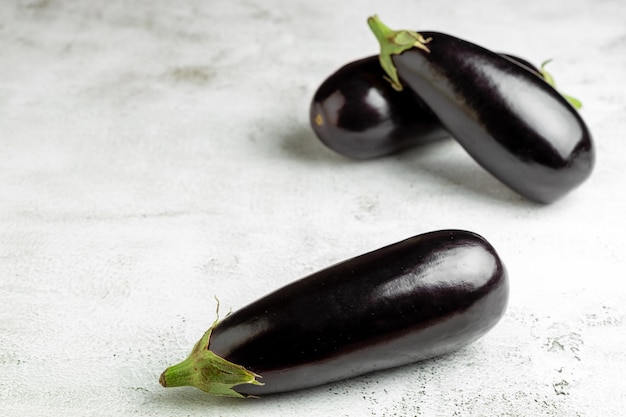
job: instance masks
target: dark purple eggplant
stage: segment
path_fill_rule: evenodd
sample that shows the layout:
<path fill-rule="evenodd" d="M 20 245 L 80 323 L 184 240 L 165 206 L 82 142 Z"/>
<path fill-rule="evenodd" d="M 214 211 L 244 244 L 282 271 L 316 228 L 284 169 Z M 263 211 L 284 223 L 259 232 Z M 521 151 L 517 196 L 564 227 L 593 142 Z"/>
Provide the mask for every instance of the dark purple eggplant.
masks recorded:
<path fill-rule="evenodd" d="M 466 41 L 446 34 L 434 32 L 392 31 L 375 16 L 367 20 L 381 45 L 380 62 L 396 90 L 405 85 L 422 99 L 435 114 L 442 124 L 478 163 L 509 187 L 529 199 L 544 203 L 555 201 L 579 185 L 588 178 L 593 168 L 595 156 L 591 135 L 584 121 L 568 101 L 548 83 L 498 54 Z"/>
<path fill-rule="evenodd" d="M 191 385 L 211 394 L 242 397 L 291 391 L 320 385 L 376 371 L 408 364 L 454 351 L 480 338 L 498 322 L 506 310 L 509 288 L 506 269 L 495 250 L 485 239 L 471 232 L 456 230 L 445 230 L 419 235 L 334 265 L 286 286 L 229 315 L 221 321 L 216 321 L 195 346 L 186 360 L 165 370 L 159 381 L 165 387 Z"/>
<path fill-rule="evenodd" d="M 313 97 L 310 107 L 310 123 L 318 139 L 330 149 L 346 157 L 354 159 L 367 159 L 385 156 L 410 148 L 451 137 L 449 133 L 444 129 L 436 116 L 418 96 L 406 90 L 396 91 L 387 80 L 387 76 L 380 65 L 378 56 L 371 56 L 350 63 L 342 67 L 328 77 L 318 88 Z M 508 54 L 501 54 L 538 76 L 543 77 L 542 69 L 536 67 L 525 59 Z"/>
<path fill-rule="evenodd" d="M 365 159 L 385 156 L 421 144 L 425 144 L 451 136 L 443 129 L 437 118 L 421 100 L 409 91 L 395 91 L 385 78 L 385 74 L 378 61 L 378 56 L 373 56 L 347 64 L 334 73 L 323 82 L 314 95 L 310 108 L 310 121 L 313 130 L 321 142 L 334 151 L 352 159 Z"/>

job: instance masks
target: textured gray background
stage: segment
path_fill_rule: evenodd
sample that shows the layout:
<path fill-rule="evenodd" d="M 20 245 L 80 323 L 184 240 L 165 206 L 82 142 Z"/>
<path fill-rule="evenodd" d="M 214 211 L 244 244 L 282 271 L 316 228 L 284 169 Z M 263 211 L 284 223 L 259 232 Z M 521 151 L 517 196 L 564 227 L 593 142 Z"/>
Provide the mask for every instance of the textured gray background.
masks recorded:
<path fill-rule="evenodd" d="M 1 1 L 0 18 L 0 415 L 7 416 L 414 416 L 622 416 L 626 405 L 624 254 L 626 123 L 626 4 L 623 0 L 527 1 L 284 1 L 40 1 Z M 512 290 L 509 310 L 497 328 L 472 346 L 443 358 L 306 391 L 248 401 L 215 399 L 191 388 L 164 390 L 157 383 L 163 368 L 182 359 L 214 319 L 215 295 L 225 310 L 238 308 L 280 286 L 333 263 L 419 233 L 443 228 L 465 228 L 482 234 L 497 248 L 511 272 Z M 594 134 L 598 155 L 596 169 L 588 182 L 554 205 L 538 206 L 514 194 L 477 166 L 455 142 L 448 141 L 377 161 L 353 162 L 332 153 L 317 142 L 308 125 L 308 102 L 320 82 L 341 64 L 377 52 L 377 45 L 364 20 L 375 12 L 392 27 L 448 32 L 499 51 L 508 51 L 537 63 L 553 57 L 552 71 L 563 90 L 584 100 L 583 116 Z"/>

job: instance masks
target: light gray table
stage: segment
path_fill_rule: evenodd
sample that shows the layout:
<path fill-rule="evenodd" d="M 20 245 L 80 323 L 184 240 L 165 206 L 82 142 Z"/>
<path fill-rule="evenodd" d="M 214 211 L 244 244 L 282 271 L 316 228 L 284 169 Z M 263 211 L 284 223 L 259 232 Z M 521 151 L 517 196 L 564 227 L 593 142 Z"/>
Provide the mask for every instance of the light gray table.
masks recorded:
<path fill-rule="evenodd" d="M 626 155 L 626 4 L 622 0 L 426 2 L 290 1 L 73 1 L 4 1 L 0 7 L 0 414 L 4 416 L 428 416 L 622 416 L 626 407 L 625 271 Z M 513 285 L 508 314 L 492 332 L 470 347 L 443 358 L 301 392 L 247 401 L 215 399 L 191 388 L 164 390 L 157 381 L 164 367 L 182 359 L 213 320 L 216 295 L 224 310 L 236 309 L 278 287 L 338 261 L 420 233 L 445 228 L 465 228 L 482 234 L 498 249 L 508 267 Z M 308 125 L 308 104 L 319 83 L 342 64 L 377 52 L 377 45 L 364 20 L 376 12 L 391 26 L 448 32 L 496 50 L 510 52 L 538 63 L 548 58 L 560 88 L 585 102 L 581 113 L 593 132 L 598 155 L 596 169 L 588 182 L 555 204 L 540 207 L 516 195 L 486 173 L 452 140 L 379 160 L 357 163 L 336 155 L 318 143 Z"/>

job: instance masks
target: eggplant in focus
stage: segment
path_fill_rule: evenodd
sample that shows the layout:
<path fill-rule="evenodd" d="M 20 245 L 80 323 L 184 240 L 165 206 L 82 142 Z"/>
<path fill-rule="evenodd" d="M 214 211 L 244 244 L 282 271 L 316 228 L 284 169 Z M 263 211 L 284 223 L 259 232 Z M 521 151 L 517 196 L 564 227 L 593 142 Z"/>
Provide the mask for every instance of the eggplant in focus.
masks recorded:
<path fill-rule="evenodd" d="M 505 312 L 508 300 L 509 286 L 506 268 L 493 247 L 483 238 L 475 233 L 459 230 L 443 230 L 419 235 L 331 266 L 281 288 L 214 323 L 195 346 L 186 360 L 165 370 L 159 380 L 164 387 L 191 385 L 211 394 L 242 397 L 284 392 L 306 388 L 419 361 L 454 351 L 478 339 L 495 326 Z"/>
<path fill-rule="evenodd" d="M 583 119 L 567 100 L 548 83 L 506 58 L 480 46 L 446 34 L 435 32 L 393 31 L 383 24 L 376 15 L 367 20 L 381 45 L 380 63 L 396 89 L 402 89 L 403 84 L 420 97 L 435 114 L 442 124 L 478 163 L 502 182 L 521 195 L 541 203 L 554 202 L 585 181 L 590 175 L 594 165 L 595 155 L 591 134 Z"/>

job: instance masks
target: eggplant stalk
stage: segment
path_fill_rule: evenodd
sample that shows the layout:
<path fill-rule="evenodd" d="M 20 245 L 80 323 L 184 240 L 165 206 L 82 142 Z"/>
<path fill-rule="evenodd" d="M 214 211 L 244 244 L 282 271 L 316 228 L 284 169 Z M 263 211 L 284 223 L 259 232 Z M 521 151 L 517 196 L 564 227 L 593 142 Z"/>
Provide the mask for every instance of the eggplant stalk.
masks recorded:
<path fill-rule="evenodd" d="M 233 390 L 235 386 L 243 384 L 264 385 L 256 379 L 261 377 L 239 365 L 230 362 L 214 353 L 208 349 L 210 337 L 213 330 L 218 323 L 217 319 L 195 345 L 189 356 L 183 361 L 166 369 L 161 375 L 159 381 L 163 387 L 169 387 L 192 386 L 213 395 L 242 398 L 250 397 Z"/>
<path fill-rule="evenodd" d="M 380 64 L 388 76 L 388 80 L 396 91 L 402 91 L 403 87 L 399 80 L 397 71 L 391 59 L 391 55 L 398 54 L 415 47 L 429 53 L 430 51 L 427 46 L 431 39 L 425 38 L 420 34 L 416 32 L 408 30 L 401 30 L 395 31 L 386 26 L 376 14 L 368 19 L 368 24 L 374 34 L 379 41 L 381 46 L 381 51 L 379 56 Z"/>

